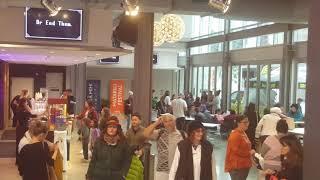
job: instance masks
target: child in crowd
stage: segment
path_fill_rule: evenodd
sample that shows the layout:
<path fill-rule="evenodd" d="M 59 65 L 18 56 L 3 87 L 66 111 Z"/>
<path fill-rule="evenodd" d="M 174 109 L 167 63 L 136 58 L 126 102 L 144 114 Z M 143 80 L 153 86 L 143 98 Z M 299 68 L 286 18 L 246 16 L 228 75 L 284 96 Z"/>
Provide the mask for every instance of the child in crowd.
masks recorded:
<path fill-rule="evenodd" d="M 96 141 L 100 136 L 100 129 L 98 127 L 98 123 L 96 123 L 92 120 L 90 120 L 90 129 L 89 144 L 89 154 L 90 158 L 93 150 L 93 148 L 94 146 Z"/>
<path fill-rule="evenodd" d="M 82 145 L 83 155 L 85 160 L 88 160 L 88 149 L 89 145 L 90 129 L 90 124 L 91 120 L 88 118 L 83 118 L 82 120 L 82 124 L 80 129 L 80 133 L 82 141 Z"/>

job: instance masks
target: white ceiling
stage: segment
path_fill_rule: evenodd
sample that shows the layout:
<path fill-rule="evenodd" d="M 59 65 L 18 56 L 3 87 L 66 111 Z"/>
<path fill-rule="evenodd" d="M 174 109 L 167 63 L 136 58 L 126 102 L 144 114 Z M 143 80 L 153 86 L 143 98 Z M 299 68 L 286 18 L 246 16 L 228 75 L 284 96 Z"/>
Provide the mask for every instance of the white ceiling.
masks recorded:
<path fill-rule="evenodd" d="M 0 60 L 6 61 L 10 63 L 29 64 L 40 64 L 56 66 L 67 66 L 77 64 L 84 63 L 101 59 L 115 56 L 119 56 L 131 53 L 131 51 L 120 49 L 114 48 L 92 47 L 58 47 L 54 46 L 16 45 L 0 44 Z"/>

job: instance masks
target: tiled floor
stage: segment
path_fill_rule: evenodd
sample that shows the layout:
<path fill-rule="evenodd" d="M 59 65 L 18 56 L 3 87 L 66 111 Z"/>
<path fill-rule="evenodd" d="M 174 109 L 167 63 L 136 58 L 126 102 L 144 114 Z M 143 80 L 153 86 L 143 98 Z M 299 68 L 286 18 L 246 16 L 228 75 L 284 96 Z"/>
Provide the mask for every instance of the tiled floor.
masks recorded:
<path fill-rule="evenodd" d="M 71 143 L 71 159 L 66 173 L 64 173 L 64 180 L 85 180 L 85 175 L 87 170 L 88 164 L 82 161 L 82 156 L 79 152 L 81 148 L 81 143 L 76 140 L 77 136 L 76 134 Z M 214 144 L 214 149 L 216 161 L 216 165 L 217 170 L 218 180 L 231 180 L 228 174 L 224 173 L 224 162 L 226 145 L 226 141 L 221 140 L 220 136 L 209 133 L 209 138 L 208 136 L 209 141 Z M 0 173 L 1 179 L 6 180 L 20 180 L 16 166 L 14 164 L 16 159 L 8 158 L 6 159 L 0 159 L 0 168 L 1 172 Z M 252 169 L 248 178 L 248 180 L 257 180 L 257 171 L 254 169 Z"/>

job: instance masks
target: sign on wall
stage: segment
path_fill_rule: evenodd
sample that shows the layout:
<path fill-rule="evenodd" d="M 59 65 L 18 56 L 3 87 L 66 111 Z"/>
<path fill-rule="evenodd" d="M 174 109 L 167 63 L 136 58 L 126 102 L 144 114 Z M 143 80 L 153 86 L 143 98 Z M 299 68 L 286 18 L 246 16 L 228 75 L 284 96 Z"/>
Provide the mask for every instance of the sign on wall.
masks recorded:
<path fill-rule="evenodd" d="M 99 112 L 101 105 L 100 91 L 100 87 L 101 83 L 100 80 L 87 80 L 87 86 L 86 95 L 87 99 L 88 99 L 92 100 L 97 111 L 98 110 Z"/>
<path fill-rule="evenodd" d="M 125 84 L 124 80 L 110 80 L 110 110 L 111 114 L 123 114 L 124 112 L 124 92 Z"/>
<path fill-rule="evenodd" d="M 51 39 L 77 40 L 82 40 L 82 22 L 83 16 L 82 18 L 83 10 L 60 10 L 56 16 L 49 16 L 49 12 L 45 9 L 41 8 L 34 8 L 26 7 L 25 18 L 25 37 L 28 38 Z"/>

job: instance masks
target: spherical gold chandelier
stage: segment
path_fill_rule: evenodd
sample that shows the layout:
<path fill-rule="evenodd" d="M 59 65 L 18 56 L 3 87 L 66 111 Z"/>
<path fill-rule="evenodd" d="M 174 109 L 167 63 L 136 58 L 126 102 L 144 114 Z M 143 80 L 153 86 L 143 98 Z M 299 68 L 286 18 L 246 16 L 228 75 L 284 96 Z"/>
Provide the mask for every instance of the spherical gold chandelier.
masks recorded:
<path fill-rule="evenodd" d="M 159 22 L 155 22 L 154 25 L 154 39 L 153 37 L 154 46 L 161 46 L 164 42 L 164 35 L 161 28 L 161 23 Z"/>
<path fill-rule="evenodd" d="M 178 41 L 183 37 L 185 30 L 185 26 L 184 22 L 181 17 L 173 14 L 168 14 L 162 17 L 160 22 L 161 24 L 161 30 L 163 34 L 164 38 L 165 41 L 171 43 L 177 42 Z"/>

